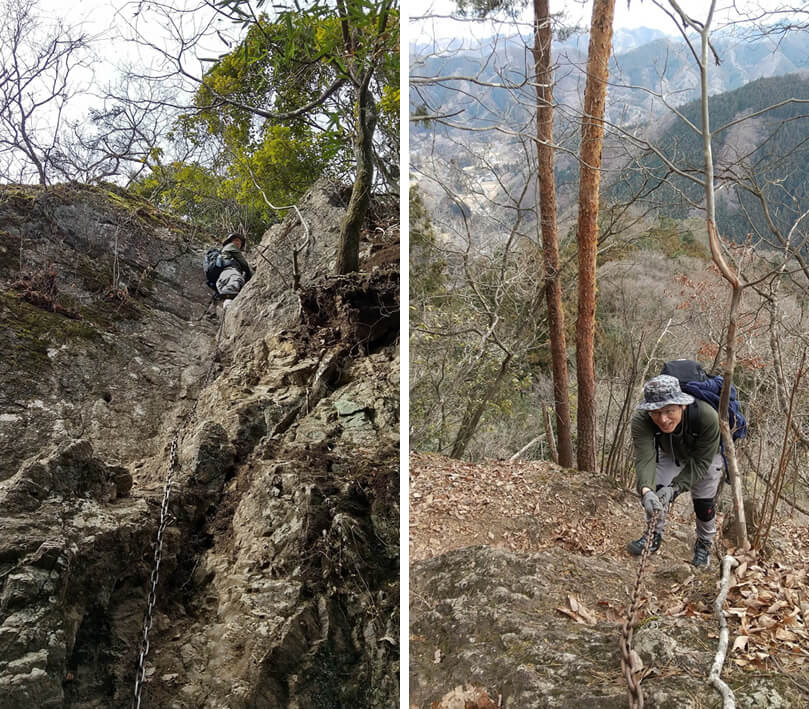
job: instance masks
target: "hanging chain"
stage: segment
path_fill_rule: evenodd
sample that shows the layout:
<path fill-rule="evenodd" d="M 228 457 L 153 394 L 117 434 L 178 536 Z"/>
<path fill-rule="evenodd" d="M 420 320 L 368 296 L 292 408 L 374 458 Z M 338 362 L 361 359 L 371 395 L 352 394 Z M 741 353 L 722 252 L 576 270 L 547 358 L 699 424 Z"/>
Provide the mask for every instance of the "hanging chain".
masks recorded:
<path fill-rule="evenodd" d="M 154 562 L 151 574 L 151 584 L 142 629 L 142 634 L 135 681 L 133 709 L 140 709 L 146 670 L 146 659 L 150 649 L 149 634 L 153 621 L 153 613 L 156 602 L 163 543 L 164 532 L 170 521 L 169 505 L 174 474 L 178 466 L 178 451 L 180 435 L 189 425 L 195 415 L 200 395 L 210 382 L 214 370 L 227 308 L 223 308 L 222 316 L 211 361 L 203 383 L 189 411 L 175 433 L 170 446 L 169 461 L 160 512 L 160 518 L 155 541 Z"/>
<path fill-rule="evenodd" d="M 634 618 L 639 602 L 640 585 L 646 562 L 649 556 L 655 528 L 660 513 L 656 509 L 648 521 L 644 546 L 641 555 L 635 584 L 622 630 L 621 645 L 622 656 L 621 660 L 622 670 L 628 685 L 630 709 L 643 709 L 644 705 L 643 693 L 640 684 L 640 680 L 636 680 L 632 673 L 631 646 Z"/>

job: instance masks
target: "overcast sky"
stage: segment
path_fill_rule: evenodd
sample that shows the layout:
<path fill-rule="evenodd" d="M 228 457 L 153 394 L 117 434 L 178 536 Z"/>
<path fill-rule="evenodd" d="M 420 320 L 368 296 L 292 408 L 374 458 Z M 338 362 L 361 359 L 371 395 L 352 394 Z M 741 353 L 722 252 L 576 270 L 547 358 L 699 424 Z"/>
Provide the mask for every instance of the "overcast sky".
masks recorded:
<path fill-rule="evenodd" d="M 668 34 L 676 34 L 677 30 L 668 16 L 650 0 L 631 0 L 628 7 L 627 0 L 616 0 L 614 29 L 628 29 L 642 27 L 657 29 Z M 410 41 L 422 41 L 434 38 L 441 39 L 467 37 L 479 38 L 489 36 L 497 32 L 491 23 L 454 22 L 448 19 L 434 18 L 427 21 L 410 23 Z M 579 0 L 550 0 L 551 13 L 564 12 L 566 23 L 589 27 L 592 2 Z M 450 15 L 456 10 L 456 3 L 452 0 L 405 0 L 404 5 L 409 17 L 413 18 L 424 15 Z M 707 16 L 708 0 L 679 0 L 680 7 L 697 19 L 704 20 Z M 739 17 L 733 9 L 735 0 L 718 0 L 714 26 Z M 770 9 L 782 4 L 774 0 L 736 0 L 735 6 L 753 8 L 763 3 Z M 529 32 L 532 7 L 530 1 L 522 16 L 523 32 Z"/>
<path fill-rule="evenodd" d="M 91 69 L 77 68 L 71 75 L 74 87 L 81 87 L 82 92 L 71 100 L 65 114 L 68 119 L 84 119 L 89 108 L 99 106 L 99 96 L 104 94 L 107 88 L 115 88 L 125 70 L 130 69 L 140 73 L 161 73 L 156 67 L 164 66 L 162 58 L 152 49 L 127 40 L 134 33 L 129 25 L 137 22 L 147 39 L 162 46 L 174 46 L 166 26 L 155 22 L 155 13 L 146 11 L 136 14 L 140 4 L 137 0 L 84 0 L 68 3 L 63 0 L 37 0 L 36 15 L 41 19 L 37 30 L 44 34 L 60 20 L 64 26 L 72 28 L 71 36 L 83 33 L 92 38 L 90 52 L 94 59 Z M 203 57 L 216 57 L 227 51 L 227 47 L 213 35 L 201 49 Z M 204 9 L 193 16 L 176 14 L 173 19 L 185 26 L 199 26 L 210 14 Z M 239 28 L 224 20 L 216 26 L 232 36 Z M 195 7 L 202 5 L 198 0 L 173 0 L 176 6 Z M 200 71 L 200 65 L 189 58 L 185 66 L 192 71 Z"/>
<path fill-rule="evenodd" d="M 143 29 L 149 40 L 166 46 L 170 43 L 168 28 L 154 23 L 155 14 L 147 11 L 141 12 L 136 16 L 139 6 L 138 0 L 84 0 L 80 2 L 66 3 L 62 0 L 38 0 L 39 13 L 48 19 L 61 18 L 67 26 L 80 27 L 82 31 L 96 38 L 94 45 L 95 52 L 108 68 L 134 61 L 142 66 L 154 61 L 153 53 L 123 39 L 132 35 L 132 31 L 127 25 L 137 23 Z M 195 16 L 175 14 L 174 19 L 186 26 L 200 26 L 211 13 L 203 7 Z M 203 53 L 207 56 L 217 56 L 227 51 L 227 47 L 213 36 L 204 46 Z M 236 26 L 222 19 L 217 26 L 232 36 L 238 31 Z M 174 0 L 176 6 L 199 7 L 202 3 L 197 0 Z M 150 3 L 143 3 L 147 8 Z"/>

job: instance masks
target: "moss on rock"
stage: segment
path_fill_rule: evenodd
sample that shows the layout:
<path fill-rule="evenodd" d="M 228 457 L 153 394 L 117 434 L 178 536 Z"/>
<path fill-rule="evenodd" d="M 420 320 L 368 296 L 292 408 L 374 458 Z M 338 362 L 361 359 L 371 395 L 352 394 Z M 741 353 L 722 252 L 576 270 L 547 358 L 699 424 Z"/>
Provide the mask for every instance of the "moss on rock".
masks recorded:
<path fill-rule="evenodd" d="M 3 351 L 9 353 L 15 365 L 11 369 L 35 374 L 50 368 L 49 349 L 80 340 L 97 342 L 102 339 L 94 324 L 84 320 L 73 320 L 59 314 L 38 308 L 10 292 L 0 292 L 0 324 L 2 332 L 0 339 Z"/>

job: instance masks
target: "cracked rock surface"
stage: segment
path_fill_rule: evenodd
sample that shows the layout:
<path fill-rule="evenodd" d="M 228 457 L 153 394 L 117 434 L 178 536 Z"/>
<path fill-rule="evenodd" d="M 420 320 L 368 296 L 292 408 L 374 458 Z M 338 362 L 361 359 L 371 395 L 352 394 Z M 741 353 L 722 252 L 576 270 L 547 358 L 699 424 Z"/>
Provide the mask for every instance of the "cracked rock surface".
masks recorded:
<path fill-rule="evenodd" d="M 622 708 L 628 705 L 628 689 L 621 665 L 622 632 L 640 563 L 624 547 L 634 537 L 643 513 L 637 496 L 603 475 L 562 468 L 548 461 L 465 463 L 434 454 L 411 454 L 410 681 L 410 709 L 543 709 L 577 707 Z M 718 624 L 712 607 L 718 592 L 718 563 L 713 554 L 708 569 L 695 569 L 690 563 L 694 534 L 693 507 L 688 499 L 669 512 L 663 546 L 647 560 L 640 585 L 631 648 L 638 654 L 645 707 L 660 709 L 721 709 L 722 698 L 707 681 L 717 648 Z M 732 646 L 741 629 L 738 620 L 741 601 L 727 603 L 731 646 L 721 675 L 735 693 L 737 707 L 768 709 L 805 706 L 806 659 L 776 638 L 770 646 L 771 665 L 751 668 Z M 787 597 L 800 599 L 805 590 L 805 530 L 798 522 L 776 533 L 795 535 L 792 554 L 760 562 L 763 567 L 735 581 L 756 605 L 759 594 L 765 607 L 785 608 L 785 623 L 800 630 L 801 609 L 776 600 L 769 580 L 790 574 L 779 590 Z"/>
<path fill-rule="evenodd" d="M 73 186 L 0 189 L 0 305 L 2 364 L 9 385 L 0 396 L 0 707 L 104 708 L 130 706 L 169 448 L 174 434 L 197 402 L 194 415 L 177 439 L 178 458 L 161 561 L 142 706 L 180 709 L 270 707 L 389 707 L 398 704 L 398 485 L 398 262 L 383 263 L 350 277 L 330 277 L 346 192 L 321 182 L 299 204 L 312 236 L 308 240 L 297 216 L 273 226 L 247 256 L 257 273 L 223 314 L 221 306 L 202 317 L 210 297 L 201 276 L 201 255 L 212 241 L 119 191 Z M 23 270 L 9 255 L 26 254 Z"/>

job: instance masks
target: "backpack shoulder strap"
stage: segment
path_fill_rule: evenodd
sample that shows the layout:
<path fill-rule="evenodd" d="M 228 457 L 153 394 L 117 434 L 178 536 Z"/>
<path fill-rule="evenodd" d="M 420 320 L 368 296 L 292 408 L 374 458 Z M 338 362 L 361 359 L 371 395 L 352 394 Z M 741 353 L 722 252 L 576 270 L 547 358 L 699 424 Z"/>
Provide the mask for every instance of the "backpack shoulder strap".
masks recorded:
<path fill-rule="evenodd" d="M 696 400 L 687 406 L 686 411 L 686 429 L 691 438 L 695 440 L 702 434 L 702 423 L 699 408 L 698 400 Z"/>

